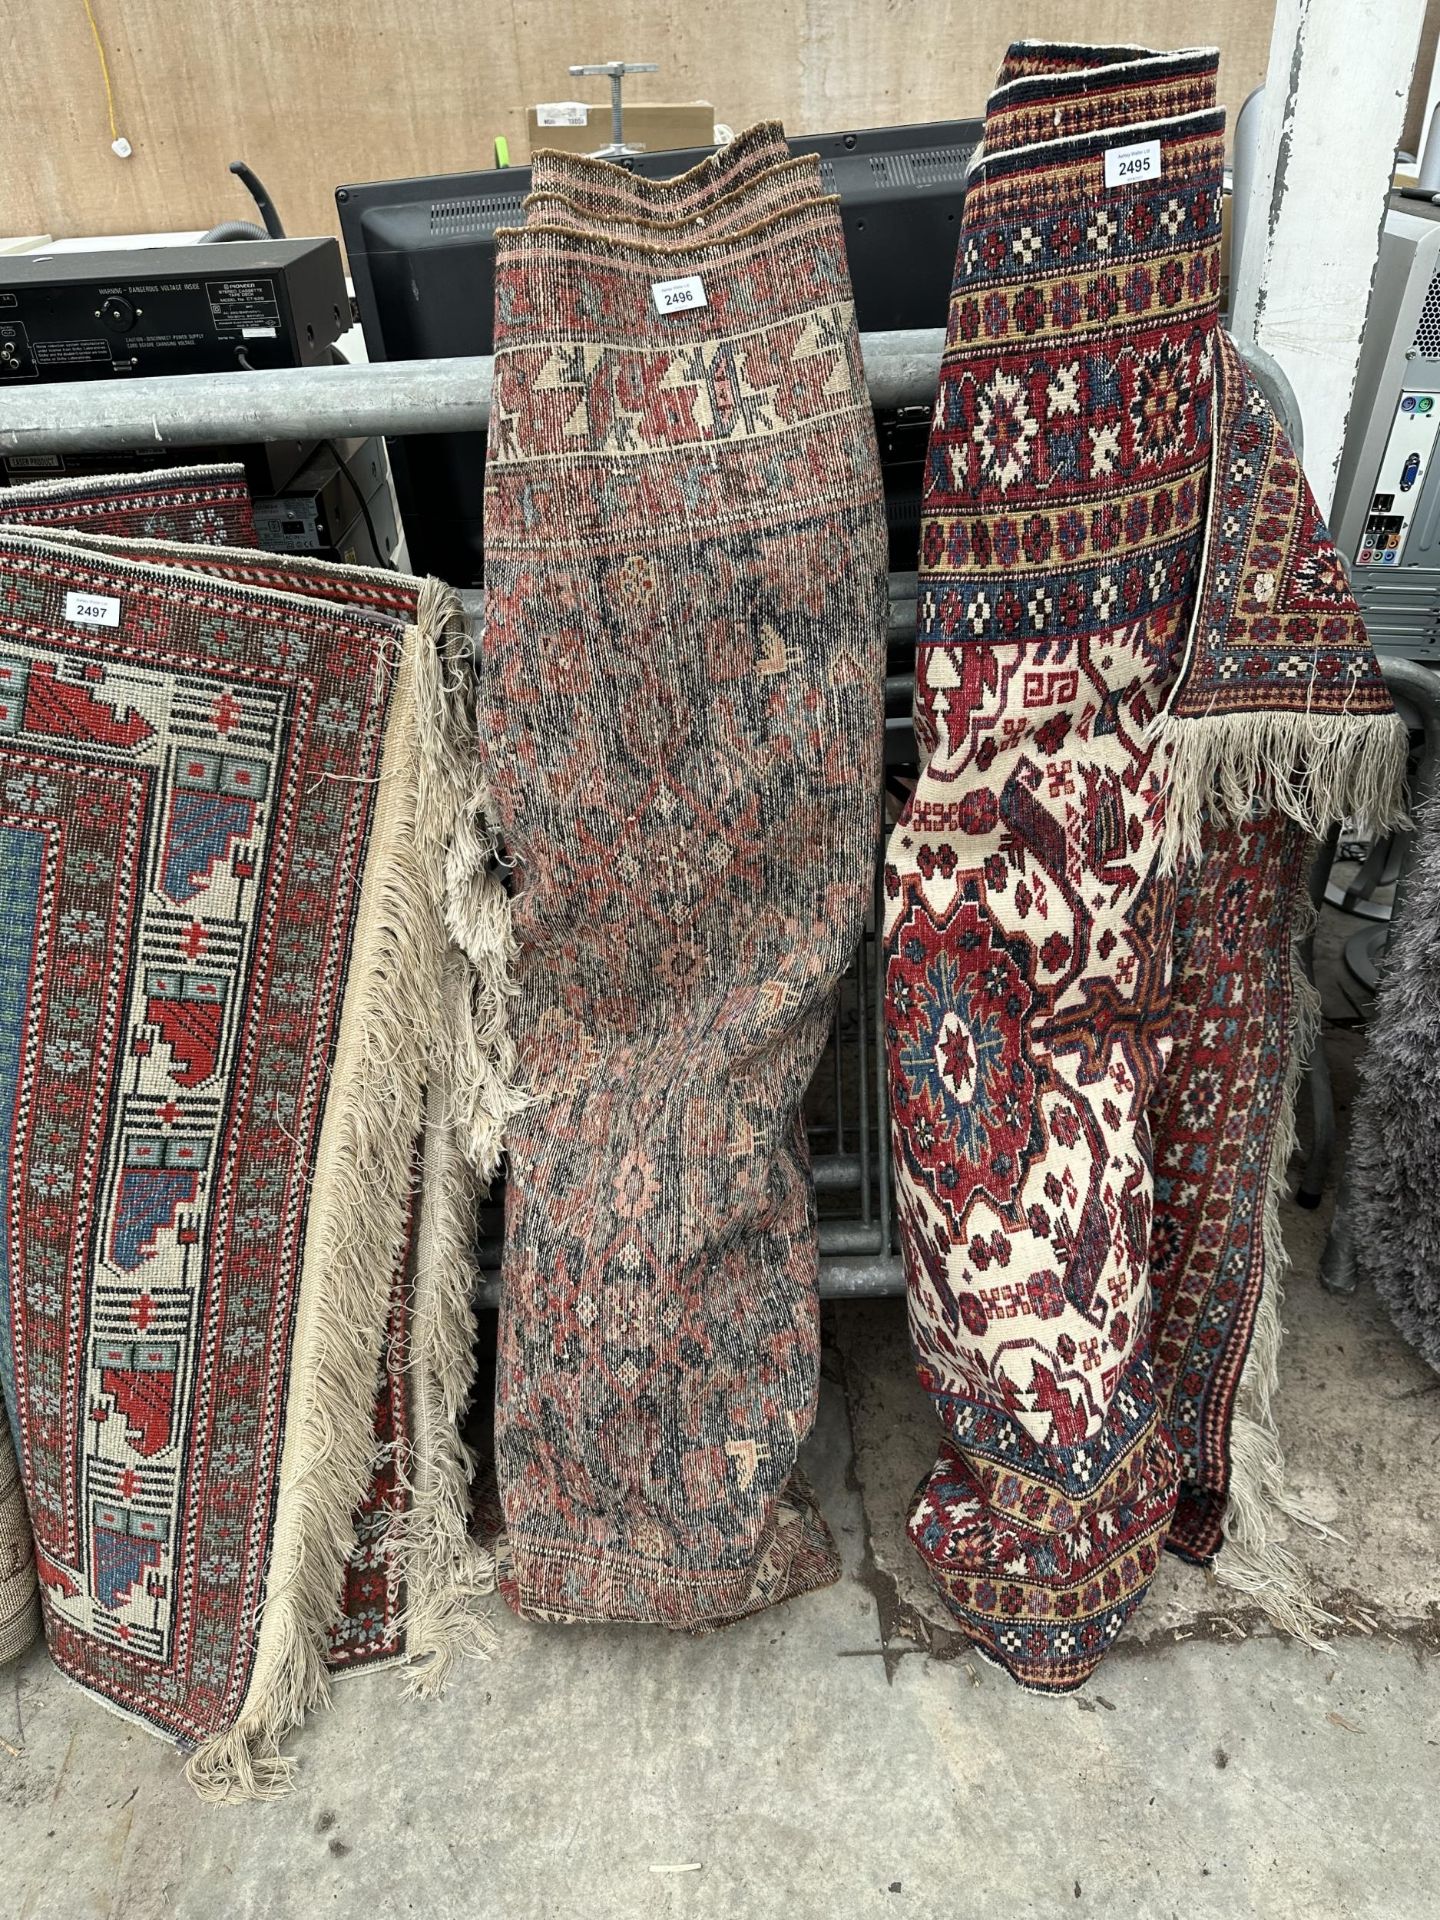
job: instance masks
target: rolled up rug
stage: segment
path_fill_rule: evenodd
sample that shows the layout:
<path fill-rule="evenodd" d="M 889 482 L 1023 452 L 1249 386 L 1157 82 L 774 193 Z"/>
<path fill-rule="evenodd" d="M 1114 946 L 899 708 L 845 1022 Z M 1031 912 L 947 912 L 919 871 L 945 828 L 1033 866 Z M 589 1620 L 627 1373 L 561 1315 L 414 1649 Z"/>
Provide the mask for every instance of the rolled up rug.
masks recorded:
<path fill-rule="evenodd" d="M 506 1530 L 501 1589 L 522 1614 L 552 1619 L 626 1619 L 707 1628 L 835 1579 L 839 1562 L 794 1461 L 815 1413 L 819 1359 L 815 1206 L 800 1107 L 865 910 L 879 819 L 886 586 L 881 481 L 836 203 L 821 192 L 817 164 L 791 158 L 778 127 L 762 125 L 678 180 L 650 182 L 603 162 L 539 154 L 525 229 L 502 235 L 497 263 L 496 366 L 487 485 L 487 600 L 480 724 L 496 811 L 514 869 L 515 1039 L 529 1103 L 510 1129 L 497 1406 L 497 1474 Z"/>
<path fill-rule="evenodd" d="M 1212 1555 L 1226 1506 L 1254 1512 L 1247 1582 L 1285 1587 L 1277 1609 L 1293 1622 L 1301 1611 L 1267 1533 L 1279 1469 L 1265 1402 L 1274 1362 L 1277 1231 L 1267 1218 L 1289 1133 L 1281 1118 L 1295 1007 L 1289 939 L 1303 834 L 1343 811 L 1381 814 L 1396 805 L 1404 745 L 1337 559 L 1290 451 L 1217 321 L 1223 117 L 1214 105 L 1217 55 L 1019 45 L 1002 66 L 967 193 L 922 509 L 916 716 L 925 767 L 890 843 L 886 870 L 887 1042 L 912 1337 L 946 1437 L 911 1516 L 910 1535 L 965 1634 L 1028 1686 L 1061 1691 L 1085 1680 L 1145 1593 L 1190 1477 L 1212 1497 L 1179 1545 Z M 1231 1487 L 1229 1450 L 1236 1389 L 1258 1319 L 1256 1430 L 1251 1484 Z M 1153 1365 L 1152 1223 L 1166 1229 L 1166 1373 Z M 1258 980 L 1270 996 L 1255 1008 L 1209 998 Z M 1171 998 L 1178 954 L 1189 1026 Z M 1165 1078 L 1179 1028 L 1180 1074 Z"/>
<path fill-rule="evenodd" d="M 468 1462 L 456 1428 L 472 1368 L 469 1290 L 474 1164 L 494 1164 L 507 1096 L 499 1077 L 506 911 L 486 859 L 464 623 L 448 591 L 392 575 L 140 538 L 0 532 L 0 613 L 17 720 L 0 746 L 11 960 L 28 984 L 5 1021 L 13 1072 L 1 1095 L 10 1132 L 9 1210 L 18 1232 L 0 1348 L 11 1371 L 51 1656 L 121 1712 L 193 1749 L 190 1777 L 207 1798 L 278 1791 L 290 1775 L 278 1741 L 326 1689 L 326 1669 L 403 1648 L 439 1666 L 478 1635 L 466 1602 L 487 1572 L 465 1532 Z M 30 701 L 39 683 L 77 690 L 73 699 Z"/>

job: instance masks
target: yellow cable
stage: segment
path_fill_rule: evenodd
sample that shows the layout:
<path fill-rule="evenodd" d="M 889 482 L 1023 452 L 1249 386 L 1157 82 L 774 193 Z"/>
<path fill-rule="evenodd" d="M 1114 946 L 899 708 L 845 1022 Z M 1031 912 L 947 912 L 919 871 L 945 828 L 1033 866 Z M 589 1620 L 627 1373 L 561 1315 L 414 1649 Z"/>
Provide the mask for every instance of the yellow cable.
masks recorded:
<path fill-rule="evenodd" d="M 112 143 L 120 139 L 115 112 L 113 88 L 107 59 L 92 5 L 90 0 L 82 0 L 98 57 L 105 93 L 109 127 Z"/>

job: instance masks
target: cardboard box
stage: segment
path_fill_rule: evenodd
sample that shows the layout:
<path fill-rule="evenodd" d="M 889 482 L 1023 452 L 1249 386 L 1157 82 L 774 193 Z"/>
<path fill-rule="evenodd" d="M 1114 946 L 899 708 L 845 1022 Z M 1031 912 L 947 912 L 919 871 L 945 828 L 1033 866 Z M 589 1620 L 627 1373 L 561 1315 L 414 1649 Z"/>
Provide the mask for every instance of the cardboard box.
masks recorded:
<path fill-rule="evenodd" d="M 625 102 L 623 109 L 624 140 L 648 152 L 714 146 L 714 108 L 706 102 L 672 103 Z M 611 109 L 608 101 L 603 104 L 568 101 L 544 103 L 527 111 L 527 130 L 530 153 L 546 148 L 575 153 L 591 153 L 611 142 Z"/>

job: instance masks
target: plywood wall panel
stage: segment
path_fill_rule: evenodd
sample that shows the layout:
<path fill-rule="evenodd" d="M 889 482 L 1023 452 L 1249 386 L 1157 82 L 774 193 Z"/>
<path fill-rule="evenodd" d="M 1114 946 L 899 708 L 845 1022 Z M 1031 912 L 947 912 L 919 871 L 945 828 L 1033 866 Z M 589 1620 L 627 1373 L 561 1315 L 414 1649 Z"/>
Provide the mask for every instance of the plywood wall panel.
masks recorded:
<path fill-rule="evenodd" d="M 581 88 L 566 75 L 569 62 L 622 56 L 660 60 L 663 71 L 633 84 L 639 99 L 707 98 L 734 127 L 773 114 L 795 131 L 977 114 L 1006 42 L 1019 36 L 1222 46 L 1222 92 L 1232 111 L 1265 71 L 1271 0 L 909 0 L 558 0 L 92 0 L 112 67 L 120 124 L 136 150 L 128 162 L 111 155 L 100 76 L 82 0 L 0 0 L 6 100 L 0 119 L 0 232 L 47 230 L 58 235 L 196 226 L 248 214 L 248 201 L 224 169 L 243 156 L 266 180 L 292 232 L 334 230 L 333 188 L 340 182 L 487 165 L 494 134 L 506 133 L 523 152 L 523 109 L 534 100 L 570 96 Z"/>
<path fill-rule="evenodd" d="M 333 187 L 343 181 L 483 165 L 491 131 L 515 130 L 525 98 L 514 62 L 509 5 L 480 0 L 351 0 L 92 0 L 108 51 L 120 125 L 136 150 L 129 161 L 111 155 L 100 74 L 81 0 L 0 0 L 0 45 L 7 47 L 5 110 L 0 120 L 0 230 L 30 226 L 37 206 L 51 210 L 42 228 L 57 235 L 197 226 L 254 214 L 247 195 L 225 171 L 230 160 L 245 158 L 265 180 L 292 233 L 334 230 Z M 492 13 L 504 30 L 480 34 L 477 21 Z"/>

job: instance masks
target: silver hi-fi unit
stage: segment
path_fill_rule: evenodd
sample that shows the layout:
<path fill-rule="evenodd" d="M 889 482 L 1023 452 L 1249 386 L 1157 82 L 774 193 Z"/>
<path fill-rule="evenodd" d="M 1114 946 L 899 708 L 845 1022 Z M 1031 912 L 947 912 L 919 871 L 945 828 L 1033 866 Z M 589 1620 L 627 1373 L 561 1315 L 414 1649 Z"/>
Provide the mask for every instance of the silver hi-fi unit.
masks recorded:
<path fill-rule="evenodd" d="M 1428 200 L 1396 194 L 1388 207 L 1362 346 L 1349 425 L 1331 517 L 1337 543 L 1349 563 L 1356 593 L 1376 651 L 1440 665 L 1440 209 Z"/>

